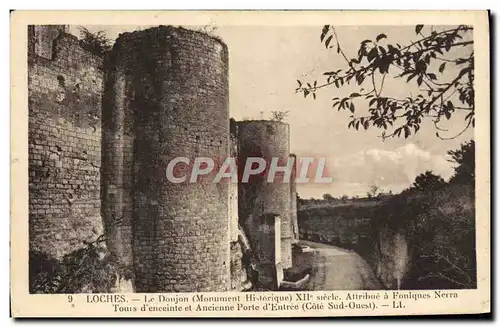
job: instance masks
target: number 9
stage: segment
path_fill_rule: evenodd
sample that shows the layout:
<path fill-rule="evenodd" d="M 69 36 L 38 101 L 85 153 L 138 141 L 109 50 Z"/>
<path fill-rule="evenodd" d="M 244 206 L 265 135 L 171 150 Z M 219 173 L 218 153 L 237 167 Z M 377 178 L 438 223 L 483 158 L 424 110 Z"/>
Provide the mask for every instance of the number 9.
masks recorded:
<path fill-rule="evenodd" d="M 73 298 L 72 295 L 68 295 L 68 301 L 69 303 L 73 302 Z"/>

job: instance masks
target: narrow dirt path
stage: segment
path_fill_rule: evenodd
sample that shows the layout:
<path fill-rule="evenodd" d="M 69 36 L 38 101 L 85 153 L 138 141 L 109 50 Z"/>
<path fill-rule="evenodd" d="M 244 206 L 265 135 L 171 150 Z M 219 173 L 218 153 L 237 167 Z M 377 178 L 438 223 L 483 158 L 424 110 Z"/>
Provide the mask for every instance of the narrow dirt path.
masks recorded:
<path fill-rule="evenodd" d="M 301 244 L 308 245 L 312 251 L 294 254 L 294 266 L 293 270 L 302 271 L 308 268 L 312 269 L 310 275 L 310 279 L 306 286 L 306 290 L 316 291 L 321 290 L 369 290 L 382 289 L 382 287 L 374 275 L 370 266 L 356 253 L 336 247 L 324 244 L 306 241 L 300 241 Z"/>

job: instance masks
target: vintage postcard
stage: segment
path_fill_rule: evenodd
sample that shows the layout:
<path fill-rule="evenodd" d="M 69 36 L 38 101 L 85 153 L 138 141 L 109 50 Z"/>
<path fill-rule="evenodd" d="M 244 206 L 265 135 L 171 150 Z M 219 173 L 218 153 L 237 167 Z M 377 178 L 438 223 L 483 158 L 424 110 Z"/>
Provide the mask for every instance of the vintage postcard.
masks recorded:
<path fill-rule="evenodd" d="M 11 316 L 17 317 L 311 317 L 464 314 L 490 313 L 490 111 L 489 18 L 485 11 L 15 11 L 11 12 L 11 150 Z"/>

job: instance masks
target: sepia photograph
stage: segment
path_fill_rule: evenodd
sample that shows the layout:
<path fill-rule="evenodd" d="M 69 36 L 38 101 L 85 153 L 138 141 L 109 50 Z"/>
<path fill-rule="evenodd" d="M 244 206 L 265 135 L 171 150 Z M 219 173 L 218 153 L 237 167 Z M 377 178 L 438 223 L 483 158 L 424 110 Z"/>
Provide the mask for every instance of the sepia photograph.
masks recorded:
<path fill-rule="evenodd" d="M 390 308 L 404 308 L 399 299 L 459 299 L 461 290 L 477 291 L 479 281 L 478 218 L 489 232 L 489 212 L 477 217 L 478 184 L 484 190 L 486 180 L 476 181 L 477 168 L 489 173 L 489 160 L 480 167 L 476 147 L 478 127 L 489 134 L 489 106 L 476 108 L 478 79 L 490 84 L 478 67 L 478 35 L 471 21 L 370 24 L 370 20 L 336 24 L 334 19 L 322 19 L 313 24 L 228 24 L 215 17 L 203 23 L 174 24 L 165 19 L 157 24 L 114 24 L 108 23 L 26 24 L 27 110 L 27 217 L 10 217 L 26 221 L 27 289 L 30 295 L 63 295 L 71 304 L 78 295 L 85 296 L 86 303 L 103 302 L 102 294 L 145 294 L 159 294 L 158 302 L 202 301 L 202 311 L 232 311 L 226 304 L 233 301 L 238 310 L 245 310 L 241 301 L 275 301 L 269 311 L 286 310 L 278 300 L 288 299 L 286 294 L 320 291 L 328 295 L 328 310 L 380 308 L 378 302 L 361 303 L 356 300 L 379 300 L 379 292 L 392 291 Z M 141 310 L 115 305 L 114 312 Z M 489 143 L 482 137 L 482 152 L 489 152 Z M 489 194 L 481 194 L 482 201 L 489 201 Z"/>

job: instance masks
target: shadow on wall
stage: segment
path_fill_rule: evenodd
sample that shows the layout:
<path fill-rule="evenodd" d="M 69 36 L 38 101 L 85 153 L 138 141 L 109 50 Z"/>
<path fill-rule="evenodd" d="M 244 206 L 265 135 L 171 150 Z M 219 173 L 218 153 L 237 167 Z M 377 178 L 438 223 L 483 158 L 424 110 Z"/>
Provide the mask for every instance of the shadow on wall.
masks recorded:
<path fill-rule="evenodd" d="M 351 205 L 308 208 L 298 211 L 298 219 L 300 239 L 323 243 L 355 251 L 362 256 L 365 261 L 374 266 L 373 250 L 375 245 L 371 223 L 371 219 L 375 216 L 375 212 L 380 203 L 375 203 L 369 206 L 361 206 Z"/>

